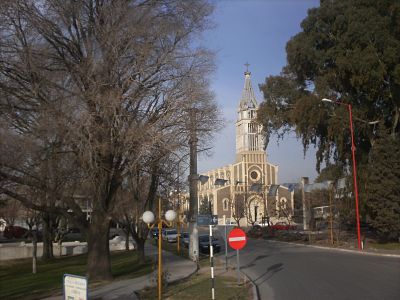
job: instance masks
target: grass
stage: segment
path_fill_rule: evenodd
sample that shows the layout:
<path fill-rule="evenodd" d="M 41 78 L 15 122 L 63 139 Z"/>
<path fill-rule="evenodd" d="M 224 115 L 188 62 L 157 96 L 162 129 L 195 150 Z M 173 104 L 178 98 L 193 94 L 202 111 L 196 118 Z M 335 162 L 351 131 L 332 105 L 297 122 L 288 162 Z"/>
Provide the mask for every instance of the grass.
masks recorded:
<path fill-rule="evenodd" d="M 48 261 L 42 261 L 38 260 L 37 270 L 37 274 L 32 274 L 32 259 L 21 259 L 17 260 L 0 262 L 0 299 L 26 299 L 28 300 L 39 299 L 56 294 L 62 293 L 62 286 L 63 274 L 71 274 L 84 276 L 86 271 L 86 264 L 87 254 L 52 259 Z M 115 279 L 122 279 L 138 277 L 148 273 L 152 271 L 152 262 L 149 261 L 145 264 L 139 264 L 137 252 L 133 251 L 119 251 L 111 253 L 112 273 Z M 89 282 L 89 286 L 94 286 L 97 282 Z"/>
<path fill-rule="evenodd" d="M 388 243 L 382 243 L 372 242 L 368 242 L 370 248 L 372 248 L 384 250 L 400 250 L 400 243 L 396 242 Z"/>
<path fill-rule="evenodd" d="M 211 299 L 210 259 L 208 255 L 200 254 L 199 261 L 200 271 L 191 277 L 169 285 L 163 288 L 163 299 L 176 300 L 186 299 L 195 300 Z M 248 300 L 251 287 L 249 284 L 237 286 L 237 282 L 236 273 L 232 274 L 216 272 L 215 279 L 215 298 L 222 300 Z M 156 287 L 139 291 L 140 299 L 145 300 L 150 300 L 157 299 L 158 296 Z M 178 255 L 176 243 L 170 243 L 163 241 L 163 249 L 172 253 Z M 188 259 L 188 249 L 181 246 L 179 255 Z M 214 259 L 214 265 L 220 269 L 224 269 L 218 261 Z M 153 244 L 157 246 L 156 240 L 152 240 Z"/>
<path fill-rule="evenodd" d="M 187 299 L 196 300 L 211 299 L 211 282 L 209 273 L 205 272 L 206 273 L 198 273 L 185 280 L 177 282 L 164 288 L 163 291 L 163 299 L 176 300 Z M 249 284 L 237 286 L 236 278 L 231 276 L 216 275 L 215 280 L 215 298 L 221 300 L 245 300 L 249 299 L 250 290 L 251 286 Z M 151 289 L 147 289 L 140 292 L 140 299 L 145 300 L 150 300 L 157 299 L 157 291 L 156 287 Z"/>

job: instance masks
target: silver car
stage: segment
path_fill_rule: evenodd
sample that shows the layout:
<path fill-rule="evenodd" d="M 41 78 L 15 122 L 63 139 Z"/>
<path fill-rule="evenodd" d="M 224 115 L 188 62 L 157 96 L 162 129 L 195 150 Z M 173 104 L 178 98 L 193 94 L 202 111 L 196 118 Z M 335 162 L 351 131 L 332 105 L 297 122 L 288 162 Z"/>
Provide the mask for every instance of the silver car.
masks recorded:
<path fill-rule="evenodd" d="M 162 232 L 162 236 L 163 240 L 167 240 L 166 241 L 171 243 L 172 242 L 176 242 L 178 234 L 176 229 L 166 229 L 166 230 Z"/>

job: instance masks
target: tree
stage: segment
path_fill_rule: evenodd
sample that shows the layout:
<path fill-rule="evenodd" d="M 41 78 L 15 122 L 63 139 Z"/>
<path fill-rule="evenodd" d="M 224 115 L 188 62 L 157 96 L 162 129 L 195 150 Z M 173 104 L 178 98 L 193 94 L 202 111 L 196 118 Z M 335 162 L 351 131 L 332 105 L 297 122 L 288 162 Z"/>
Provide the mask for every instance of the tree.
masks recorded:
<path fill-rule="evenodd" d="M 208 201 L 207 197 L 203 197 L 205 198 L 201 199 L 199 209 L 199 214 L 204 214 L 202 215 L 211 214 L 211 202 Z"/>
<path fill-rule="evenodd" d="M 321 1 L 320 7 L 309 10 L 307 18 L 301 23 L 302 31 L 293 37 L 286 45 L 288 63 L 279 76 L 270 76 L 260 87 L 264 94 L 265 101 L 261 104 L 258 121 L 263 122 L 268 141 L 271 134 L 277 133 L 280 138 L 293 129 L 302 141 L 305 152 L 311 144 L 318 148 L 316 155 L 318 171 L 323 160 L 328 164 L 331 158 L 346 164 L 351 158 L 351 147 L 348 112 L 345 107 L 321 103 L 322 98 L 337 99 L 345 103 L 352 104 L 355 127 L 355 141 L 357 149 L 357 160 L 361 163 L 367 161 L 370 150 L 374 143 L 374 127 L 367 122 L 378 122 L 391 131 L 392 136 L 399 137 L 400 95 L 400 60 L 396 53 L 400 53 L 400 3 L 393 1 L 345 0 L 347 1 Z"/>
<path fill-rule="evenodd" d="M 37 2 L 27 1 L 2 1 L 0 5 L 0 109 L 7 125 L 2 135 L 8 137 L 9 143 L 2 145 L 0 168 L 1 192 L 20 201 L 29 208 L 64 216 L 81 229 L 88 238 L 88 259 L 87 272 L 90 279 L 109 279 L 111 275 L 108 239 L 109 223 L 123 179 L 136 163 L 158 148 L 164 134 L 177 135 L 177 119 L 182 121 L 189 99 L 193 99 L 193 92 L 188 90 L 187 84 L 199 78 L 213 66 L 208 50 L 192 47 L 193 38 L 207 28 L 212 8 L 207 1 L 184 2 L 171 0 L 157 1 L 74 1 L 48 0 Z M 77 197 L 78 193 L 91 199 L 93 209 L 91 223 L 87 221 Z M 14 138 L 24 150 L 12 163 L 2 155 L 10 151 Z M 36 202 L 30 195 L 33 190 L 41 192 L 45 200 Z M 202 98 L 190 101 L 190 105 L 208 105 Z M 62 186 L 57 185 L 55 179 L 65 176 Z"/>
<path fill-rule="evenodd" d="M 367 193 L 369 196 L 367 200 L 367 210 L 369 213 L 370 223 L 377 231 L 382 240 L 392 240 L 397 241 L 400 236 L 400 159 L 400 139 L 394 139 L 389 135 L 383 133 L 377 141 L 371 154 L 371 163 L 369 167 Z"/>
<path fill-rule="evenodd" d="M 400 3 L 395 1 L 347 0 L 343 1 L 321 1 L 320 7 L 309 10 L 308 15 L 301 24 L 302 30 L 286 44 L 287 63 L 279 76 L 271 76 L 260 86 L 265 100 L 261 105 L 258 117 L 264 128 L 268 140 L 272 134 L 277 134 L 278 138 L 282 138 L 293 129 L 301 140 L 305 152 L 311 144 L 317 148 L 316 157 L 317 161 L 316 168 L 319 172 L 322 163 L 331 164 L 343 164 L 344 171 L 351 171 L 351 136 L 349 128 L 349 114 L 347 106 L 321 102 L 322 98 L 326 98 L 352 105 L 358 176 L 360 196 L 366 186 L 367 174 L 366 170 L 377 139 L 377 126 L 388 132 L 396 140 L 400 139 L 400 58 L 396 53 L 400 53 Z M 365 215 L 365 197 L 361 197 L 360 202 L 361 215 Z M 396 193 L 392 186 L 388 185 L 391 193 Z"/>
<path fill-rule="evenodd" d="M 246 216 L 246 202 L 244 194 L 236 194 L 234 200 L 231 204 L 232 204 L 231 211 L 232 209 L 232 216 L 235 221 L 236 221 L 238 227 L 239 226 L 240 228 L 240 220 Z"/>
<path fill-rule="evenodd" d="M 0 218 L 4 219 L 6 225 L 8 226 L 12 226 L 16 223 L 15 222 L 21 215 L 22 210 L 22 206 L 20 202 L 11 198 L 7 198 L 9 199 L 4 199 L 4 201 L 1 207 L 0 208 Z"/>
<path fill-rule="evenodd" d="M 336 181 L 344 176 L 344 168 L 343 164 L 339 162 L 339 163 L 327 165 L 324 169 L 321 170 L 314 182 L 318 183 L 330 180 L 331 181 Z"/>
<path fill-rule="evenodd" d="M 37 244 L 39 232 L 39 226 L 41 219 L 40 215 L 37 211 L 31 210 L 27 209 L 29 210 L 26 210 L 25 221 L 28 226 L 29 230 L 28 232 L 28 236 L 32 238 L 32 273 L 35 274 L 37 273 Z"/>

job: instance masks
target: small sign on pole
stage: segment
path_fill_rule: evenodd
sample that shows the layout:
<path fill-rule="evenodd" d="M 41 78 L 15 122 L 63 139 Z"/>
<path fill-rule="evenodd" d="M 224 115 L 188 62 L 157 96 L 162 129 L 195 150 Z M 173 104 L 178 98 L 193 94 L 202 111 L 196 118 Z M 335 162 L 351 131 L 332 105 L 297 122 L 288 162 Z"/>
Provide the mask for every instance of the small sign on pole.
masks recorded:
<path fill-rule="evenodd" d="M 198 215 L 197 218 L 197 225 L 200 226 L 218 225 L 218 215 Z"/>
<path fill-rule="evenodd" d="M 238 228 L 235 228 L 230 232 L 228 237 L 229 245 L 232 248 L 236 250 L 237 256 L 237 279 L 238 285 L 240 282 L 240 269 L 239 254 L 239 250 L 243 248 L 246 244 L 247 242 L 247 238 L 245 233 L 242 229 Z"/>
<path fill-rule="evenodd" d="M 63 282 L 64 296 L 64 300 L 87 300 L 88 298 L 88 287 L 87 278 L 85 277 L 74 275 L 68 274 L 64 274 Z"/>

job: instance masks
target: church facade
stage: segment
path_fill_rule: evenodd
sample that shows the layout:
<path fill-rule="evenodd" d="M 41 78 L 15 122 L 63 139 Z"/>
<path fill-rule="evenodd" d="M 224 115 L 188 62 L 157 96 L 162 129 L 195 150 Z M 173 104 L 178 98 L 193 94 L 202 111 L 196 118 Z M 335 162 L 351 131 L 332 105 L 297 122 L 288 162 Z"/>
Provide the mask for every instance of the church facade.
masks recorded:
<path fill-rule="evenodd" d="M 236 125 L 236 161 L 232 164 L 211 170 L 201 175 L 199 179 L 203 178 L 207 179 L 198 182 L 198 206 L 203 214 L 205 208 L 213 214 L 218 215 L 220 225 L 224 217 L 231 221 L 239 221 L 242 226 L 266 223 L 266 220 L 274 222 L 291 217 L 293 210 L 293 192 L 278 184 L 278 166 L 267 161 L 267 155 L 264 149 L 265 141 L 262 131 L 262 126 L 256 122 L 258 106 L 251 83 L 251 74 L 248 70 L 244 74 L 244 86 L 239 104 Z"/>

